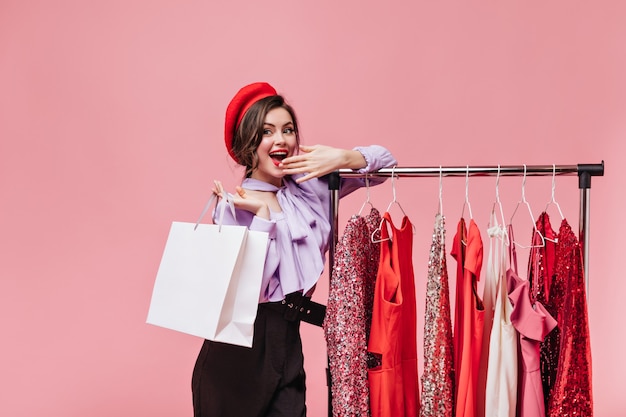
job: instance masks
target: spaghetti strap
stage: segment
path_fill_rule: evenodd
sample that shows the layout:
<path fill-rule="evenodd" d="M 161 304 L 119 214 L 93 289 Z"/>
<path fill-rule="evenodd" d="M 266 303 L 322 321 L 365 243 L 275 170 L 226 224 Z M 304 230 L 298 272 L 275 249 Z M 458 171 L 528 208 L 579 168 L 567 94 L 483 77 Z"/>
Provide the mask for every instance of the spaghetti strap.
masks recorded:
<path fill-rule="evenodd" d="M 518 274 L 517 259 L 515 245 L 513 244 L 514 240 L 513 233 L 513 228 L 512 224 L 507 225 L 508 238 L 509 258 L 509 262 L 511 269 L 515 272 L 516 276 Z"/>

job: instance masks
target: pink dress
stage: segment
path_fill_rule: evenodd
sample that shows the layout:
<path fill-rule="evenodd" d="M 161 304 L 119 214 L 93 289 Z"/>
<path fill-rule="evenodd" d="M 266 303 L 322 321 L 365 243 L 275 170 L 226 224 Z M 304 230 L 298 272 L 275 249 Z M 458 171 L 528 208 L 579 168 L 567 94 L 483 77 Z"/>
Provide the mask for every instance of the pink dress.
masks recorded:
<path fill-rule="evenodd" d="M 520 344 L 522 360 L 521 378 L 518 390 L 518 417 L 545 417 L 545 407 L 543 389 L 540 368 L 540 344 L 555 327 L 557 323 L 540 302 L 531 303 L 530 281 L 520 278 L 517 272 L 517 266 L 512 229 L 509 225 L 510 250 L 514 253 L 511 257 L 511 267 L 507 272 L 507 281 L 509 288 L 509 299 L 513 306 L 510 319 L 520 336 Z"/>

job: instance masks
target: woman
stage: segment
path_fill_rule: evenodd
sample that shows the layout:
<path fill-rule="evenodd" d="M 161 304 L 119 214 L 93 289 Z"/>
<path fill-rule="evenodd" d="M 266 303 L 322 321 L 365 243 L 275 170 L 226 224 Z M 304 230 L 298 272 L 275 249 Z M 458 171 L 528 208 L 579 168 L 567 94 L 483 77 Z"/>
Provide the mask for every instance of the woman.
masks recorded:
<path fill-rule="evenodd" d="M 295 112 L 268 83 L 254 83 L 242 88 L 231 101 L 226 112 L 225 143 L 230 156 L 239 164 L 245 167 L 245 178 L 232 197 L 236 210 L 234 218 L 227 209 L 223 224 L 246 225 L 250 230 L 267 231 L 270 237 L 264 270 L 252 348 L 243 347 L 209 341 L 204 342 L 193 372 L 192 384 L 194 416 L 305 416 L 305 379 L 301 340 L 299 330 L 301 320 L 321 325 L 323 311 L 309 299 L 323 270 L 330 237 L 329 202 L 330 195 L 324 175 L 344 167 L 366 172 L 396 165 L 394 157 L 382 146 L 360 147 L 348 150 L 319 145 L 301 146 Z M 344 196 L 365 184 L 361 179 L 346 179 L 342 180 L 340 196 Z M 213 192 L 220 196 L 224 188 L 217 180 Z"/>

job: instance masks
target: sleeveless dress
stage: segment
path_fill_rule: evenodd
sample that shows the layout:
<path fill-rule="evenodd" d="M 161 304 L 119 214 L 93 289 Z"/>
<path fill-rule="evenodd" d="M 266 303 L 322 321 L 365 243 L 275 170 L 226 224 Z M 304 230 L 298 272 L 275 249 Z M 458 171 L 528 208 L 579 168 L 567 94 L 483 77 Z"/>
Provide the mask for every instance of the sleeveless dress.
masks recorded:
<path fill-rule="evenodd" d="M 478 227 L 474 220 L 470 220 L 469 230 L 465 228 L 465 221 L 462 217 L 459 222 L 452 249 L 451 254 L 457 261 L 457 274 L 454 334 L 455 374 L 456 394 L 455 399 L 456 417 L 476 417 L 476 393 L 481 352 L 484 312 L 482 302 L 476 291 L 476 287 L 482 265 L 483 255 L 483 246 Z"/>
<path fill-rule="evenodd" d="M 374 207 L 366 217 L 356 215 L 352 216 L 346 225 L 343 236 L 337 243 L 325 318 L 323 325 L 326 340 L 331 380 L 332 404 L 333 417 L 353 416 L 369 416 L 368 362 L 367 343 L 371 319 L 374 287 L 379 259 L 379 251 L 378 244 L 372 242 L 371 235 L 380 223 L 381 218 L 379 213 Z"/>
<path fill-rule="evenodd" d="M 486 388 L 489 359 L 489 349 L 492 330 L 495 324 L 494 319 L 494 311 L 496 300 L 496 291 L 498 280 L 498 275 L 500 266 L 498 242 L 502 243 L 503 236 L 498 237 L 498 225 L 495 211 L 492 210 L 490 217 L 488 232 L 489 238 L 489 248 L 485 272 L 483 294 L 482 298 L 484 309 L 484 325 L 482 339 L 482 345 L 478 377 L 477 390 L 477 416 L 484 417 L 485 413 Z"/>
<path fill-rule="evenodd" d="M 558 321 L 561 331 L 558 370 L 549 400 L 548 416 L 555 417 L 593 416 L 591 355 L 587 311 L 586 291 L 581 246 L 565 218 L 560 225 L 557 248 L 556 281 L 562 284 L 564 292 L 562 309 L 558 316 Z M 557 289 L 551 290 L 551 295 L 557 293 Z"/>
<path fill-rule="evenodd" d="M 520 277 L 517 272 L 517 264 L 512 229 L 509 225 L 510 251 L 512 252 L 511 265 L 507 272 L 507 279 L 509 287 L 509 299 L 513 306 L 510 319 L 519 334 L 522 361 L 521 378 L 518 390 L 519 394 L 518 401 L 518 417 L 546 417 L 542 382 L 540 370 L 540 344 L 556 325 L 556 321 L 549 313 L 541 303 L 537 301 L 533 304 L 530 298 L 531 294 L 530 282 Z"/>
<path fill-rule="evenodd" d="M 496 281 L 493 325 L 488 345 L 483 350 L 488 350 L 488 359 L 485 404 L 485 416 L 512 417 L 516 416 L 518 376 L 518 335 L 510 320 L 511 313 L 513 308 L 508 298 L 508 289 L 506 273 L 506 254 L 507 236 L 505 227 L 497 224 L 497 220 L 493 219 L 488 232 L 491 239 L 490 248 L 493 252 L 488 269 L 492 269 Z"/>
<path fill-rule="evenodd" d="M 422 383 L 420 417 L 452 417 L 454 413 L 454 373 L 452 328 L 448 276 L 446 260 L 445 237 L 445 219 L 441 214 L 436 215 L 429 257 L 425 309 L 424 338 L 424 369 L 421 379 Z"/>
<path fill-rule="evenodd" d="M 413 417 L 419 414 L 419 400 L 417 364 L 416 327 L 416 311 L 415 288 L 412 261 L 412 224 L 406 216 L 402 218 L 402 224 L 399 229 L 394 226 L 389 213 L 384 213 L 381 230 L 380 260 L 376 282 L 371 330 L 368 348 L 370 352 L 381 355 L 381 365 L 369 370 L 370 396 L 370 408 L 372 417 Z M 389 236 L 388 228 L 392 230 L 393 235 Z"/>

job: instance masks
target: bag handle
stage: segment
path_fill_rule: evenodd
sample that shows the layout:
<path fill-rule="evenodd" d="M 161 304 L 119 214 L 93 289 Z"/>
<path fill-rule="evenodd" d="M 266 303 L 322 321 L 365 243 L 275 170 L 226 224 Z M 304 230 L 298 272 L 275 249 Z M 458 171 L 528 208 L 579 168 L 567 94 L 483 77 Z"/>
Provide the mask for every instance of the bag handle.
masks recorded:
<path fill-rule="evenodd" d="M 232 195 L 222 190 L 221 196 L 226 204 L 221 205 L 220 212 L 218 218 L 218 232 L 221 232 L 226 205 L 227 203 L 231 211 L 233 218 L 236 218 L 235 209 Z M 205 205 L 194 227 L 194 231 L 196 230 L 202 219 L 206 214 L 210 207 L 213 201 L 217 196 L 216 194 L 212 193 L 211 197 Z"/>

